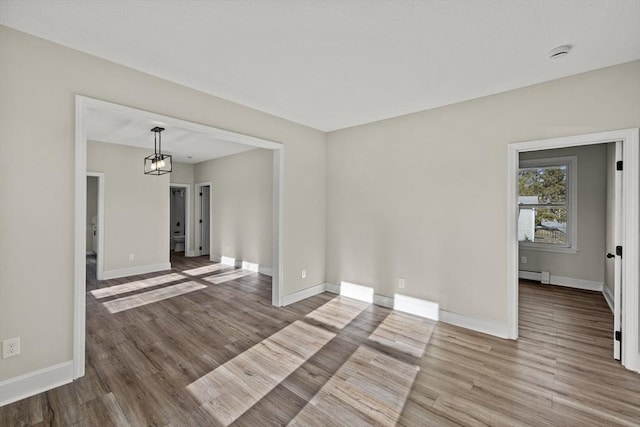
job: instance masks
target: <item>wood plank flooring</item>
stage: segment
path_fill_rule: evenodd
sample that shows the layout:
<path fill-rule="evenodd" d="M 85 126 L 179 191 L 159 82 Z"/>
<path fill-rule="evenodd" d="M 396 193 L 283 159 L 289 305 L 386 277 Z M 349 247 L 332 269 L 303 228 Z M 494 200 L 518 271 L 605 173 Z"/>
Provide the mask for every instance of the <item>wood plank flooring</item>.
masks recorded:
<path fill-rule="evenodd" d="M 211 426 L 222 425 L 255 426 L 275 425 L 316 426 L 399 425 L 564 425 L 589 426 L 640 425 L 640 376 L 625 370 L 612 358 L 612 316 L 600 293 L 521 283 L 520 338 L 516 343 L 325 293 L 277 310 L 271 306 L 271 278 L 209 262 L 204 258 L 171 257 L 174 271 L 96 282 L 93 263 L 88 264 L 87 299 L 87 375 L 72 383 L 0 408 L 0 426 L 47 425 L 66 426 Z"/>

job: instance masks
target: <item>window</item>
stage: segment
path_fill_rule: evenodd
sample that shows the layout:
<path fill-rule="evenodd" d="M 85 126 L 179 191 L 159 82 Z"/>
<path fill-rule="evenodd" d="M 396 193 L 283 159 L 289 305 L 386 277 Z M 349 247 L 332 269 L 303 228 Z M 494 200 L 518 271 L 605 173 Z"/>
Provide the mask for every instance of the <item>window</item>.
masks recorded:
<path fill-rule="evenodd" d="M 554 251 L 571 252 L 576 252 L 576 186 L 577 158 L 573 156 L 520 161 L 520 167 L 518 171 L 518 239 L 522 248 Z"/>

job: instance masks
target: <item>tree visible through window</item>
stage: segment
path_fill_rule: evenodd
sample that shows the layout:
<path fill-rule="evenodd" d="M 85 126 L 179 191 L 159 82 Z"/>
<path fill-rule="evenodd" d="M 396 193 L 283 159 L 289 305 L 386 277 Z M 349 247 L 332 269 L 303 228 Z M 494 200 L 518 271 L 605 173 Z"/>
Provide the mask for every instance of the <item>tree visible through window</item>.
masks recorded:
<path fill-rule="evenodd" d="M 571 246 L 569 235 L 568 219 L 570 215 L 570 170 L 571 160 L 565 158 L 563 162 L 559 159 L 543 159 L 532 161 L 521 162 L 521 167 L 518 172 L 518 200 L 519 206 L 518 237 L 519 241 L 533 243 L 567 247 Z"/>

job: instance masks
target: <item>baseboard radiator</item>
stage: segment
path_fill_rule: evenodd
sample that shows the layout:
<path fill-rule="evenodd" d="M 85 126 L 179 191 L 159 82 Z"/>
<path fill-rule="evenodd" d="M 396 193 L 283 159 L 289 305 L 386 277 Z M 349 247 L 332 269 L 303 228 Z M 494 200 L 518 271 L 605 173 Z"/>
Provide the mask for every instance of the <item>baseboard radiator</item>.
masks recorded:
<path fill-rule="evenodd" d="M 539 271 L 541 272 L 533 271 L 529 271 L 519 270 L 519 278 L 541 282 L 543 284 L 550 284 L 550 272 L 546 271 Z"/>

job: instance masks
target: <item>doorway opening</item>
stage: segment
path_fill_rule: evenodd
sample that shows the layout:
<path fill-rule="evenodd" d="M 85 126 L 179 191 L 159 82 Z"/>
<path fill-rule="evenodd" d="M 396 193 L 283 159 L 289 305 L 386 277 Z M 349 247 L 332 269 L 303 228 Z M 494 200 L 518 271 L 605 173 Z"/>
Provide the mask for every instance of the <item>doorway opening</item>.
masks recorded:
<path fill-rule="evenodd" d="M 195 242 L 195 252 L 197 256 L 210 255 L 210 245 L 212 238 L 211 234 L 212 230 L 211 221 L 211 185 L 210 181 L 205 183 L 197 183 L 195 186 L 195 209 L 196 213 Z M 217 261 L 221 260 L 213 260 Z"/>
<path fill-rule="evenodd" d="M 97 172 L 86 172 L 86 215 L 85 219 L 86 226 L 85 241 L 87 270 L 96 280 L 103 280 L 104 263 L 104 174 Z"/>
<path fill-rule="evenodd" d="M 639 230 L 639 175 L 640 164 L 639 133 L 638 129 L 623 130 L 524 142 L 510 144 L 508 148 L 508 204 L 507 208 L 508 228 L 508 338 L 518 339 L 519 311 L 519 274 L 520 252 L 518 235 L 520 231 L 518 227 L 519 204 L 518 195 L 519 188 L 518 175 L 520 154 L 535 151 L 613 143 L 619 144 L 618 153 L 625 169 L 620 173 L 620 200 L 619 224 L 620 233 L 617 245 L 624 249 L 624 260 L 632 260 L 628 262 L 623 261 L 621 249 L 618 261 L 620 280 L 616 282 L 614 300 L 614 318 L 619 319 L 616 323 L 619 329 L 612 328 L 610 332 L 615 341 L 621 341 L 620 356 L 621 364 L 629 370 L 640 371 L 640 358 L 638 346 L 638 257 L 640 253 L 638 234 Z M 617 356 L 616 346 L 610 350 L 612 355 Z M 575 249 L 569 245 L 565 245 L 564 251 Z M 544 278 L 549 280 L 548 273 Z"/>
<path fill-rule="evenodd" d="M 190 231 L 191 216 L 190 209 L 190 192 L 191 186 L 188 184 L 171 183 L 169 190 L 169 202 L 170 210 L 169 247 L 170 255 L 175 256 L 181 255 L 185 257 L 188 256 L 188 251 L 191 246 Z"/>
<path fill-rule="evenodd" d="M 87 217 L 87 179 L 87 134 L 89 119 L 92 114 L 108 113 L 167 126 L 175 126 L 190 132 L 202 134 L 214 139 L 270 150 L 272 154 L 273 180 L 273 228 L 272 251 L 273 255 L 272 286 L 272 304 L 280 307 L 283 303 L 283 224 L 282 215 L 284 196 L 284 147 L 281 143 L 225 130 L 163 115 L 120 105 L 83 96 L 75 95 L 75 171 L 74 175 L 75 191 L 74 268 L 73 375 L 74 380 L 84 375 L 85 371 L 86 307 L 86 259 L 87 239 L 86 235 Z M 98 232 L 100 249 L 97 258 L 97 265 L 101 262 L 100 258 L 104 251 L 103 233 Z M 104 231 L 104 224 L 100 224 L 100 214 L 97 225 Z M 102 279 L 98 268 L 98 279 Z M 162 229 L 162 234 L 169 231 Z"/>

